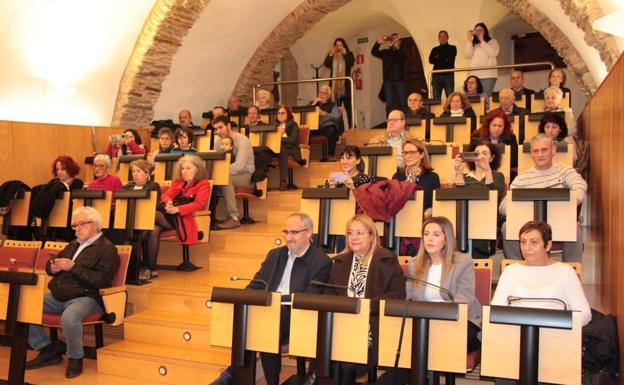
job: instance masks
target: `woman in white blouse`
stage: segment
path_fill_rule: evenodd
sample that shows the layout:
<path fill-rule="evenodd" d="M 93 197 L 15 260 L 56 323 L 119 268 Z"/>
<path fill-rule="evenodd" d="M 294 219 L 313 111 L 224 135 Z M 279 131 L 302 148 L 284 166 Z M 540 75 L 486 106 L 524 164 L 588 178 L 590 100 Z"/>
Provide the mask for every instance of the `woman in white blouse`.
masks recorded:
<path fill-rule="evenodd" d="M 499 45 L 496 39 L 490 37 L 488 29 L 484 23 L 477 23 L 473 30 L 467 31 L 467 42 L 464 52 L 464 56 L 470 60 L 469 67 L 497 66 L 497 57 L 500 50 Z M 491 97 L 498 75 L 497 69 L 485 69 L 483 70 L 476 70 L 470 71 L 468 75 L 472 75 L 476 76 L 480 79 L 483 86 L 483 93 Z"/>
<path fill-rule="evenodd" d="M 521 252 L 524 258 L 522 262 L 507 266 L 501 275 L 491 304 L 540 308 L 563 309 L 564 302 L 567 309 L 581 312 L 582 323 L 583 327 L 591 321 L 591 310 L 578 277 L 573 268 L 566 264 L 551 259 L 548 254 L 552 246 L 552 229 L 547 223 L 536 221 L 529 221 L 519 231 Z"/>

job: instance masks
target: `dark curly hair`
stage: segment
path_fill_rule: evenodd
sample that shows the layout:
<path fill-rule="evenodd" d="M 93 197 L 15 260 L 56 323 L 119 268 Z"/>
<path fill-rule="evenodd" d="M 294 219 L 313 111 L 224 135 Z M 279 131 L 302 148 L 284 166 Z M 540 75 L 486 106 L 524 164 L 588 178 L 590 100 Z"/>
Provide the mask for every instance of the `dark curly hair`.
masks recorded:
<path fill-rule="evenodd" d="M 478 94 L 482 94 L 483 92 L 483 86 L 481 81 L 480 78 L 474 75 L 469 75 L 465 80 L 463 84 L 463 87 L 464 93 L 468 93 L 467 87 L 467 83 L 470 78 L 474 78 L 476 79 L 477 87 L 477 92 Z"/>
<path fill-rule="evenodd" d="M 545 112 L 540 122 L 538 128 L 538 133 L 545 133 L 545 125 L 548 123 L 552 123 L 558 125 L 560 129 L 560 133 L 555 139 L 560 141 L 568 136 L 568 128 L 562 113 Z"/>
<path fill-rule="evenodd" d="M 499 150 L 497 146 L 489 141 L 485 140 L 478 140 L 476 141 L 472 141 L 469 146 L 469 151 L 473 152 L 479 146 L 488 146 L 490 153 L 494 156 L 490 163 L 490 167 L 493 171 L 497 171 L 500 167 L 502 158 L 502 155 Z M 472 171 L 476 170 L 475 162 L 468 162 L 467 167 Z"/>

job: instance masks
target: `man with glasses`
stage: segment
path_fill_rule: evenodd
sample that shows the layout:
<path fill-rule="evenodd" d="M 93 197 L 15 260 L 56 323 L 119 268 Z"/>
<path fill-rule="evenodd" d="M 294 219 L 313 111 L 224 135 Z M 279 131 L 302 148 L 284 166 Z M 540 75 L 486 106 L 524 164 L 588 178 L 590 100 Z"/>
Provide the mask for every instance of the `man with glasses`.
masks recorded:
<path fill-rule="evenodd" d="M 300 292 L 311 293 L 321 293 L 324 288 L 310 285 L 311 281 L 327 282 L 332 263 L 329 257 L 312 242 L 313 224 L 312 220 L 306 213 L 295 213 L 288 216 L 282 233 L 287 245 L 270 250 L 262 264 L 259 271 L 254 275 L 254 279 L 247 287 L 248 289 L 267 290 L 281 293 L 283 303 L 289 303 L 291 294 Z M 281 354 L 260 353 L 261 361 L 268 385 L 278 385 L 281 366 Z M 283 305 L 281 310 L 280 325 L 280 345 L 288 344 L 290 321 L 290 305 Z M 233 384 L 233 367 L 229 367 L 212 385 L 220 385 Z"/>
<path fill-rule="evenodd" d="M 388 116 L 386 133 L 375 136 L 366 144 L 370 146 L 382 146 L 386 145 L 397 149 L 398 156 L 397 157 L 397 167 L 400 169 L 404 167 L 404 161 L 402 151 L 403 144 L 407 140 L 413 139 L 409 133 L 405 132 L 405 126 L 406 120 L 404 112 L 400 110 L 392 110 Z"/>
<path fill-rule="evenodd" d="M 99 289 L 109 287 L 120 265 L 120 260 L 115 245 L 104 237 L 101 231 L 102 219 L 98 211 L 91 207 L 80 207 L 73 211 L 71 226 L 77 238 L 71 242 L 55 257 L 46 263 L 46 272 L 53 277 L 48 286 L 50 292 L 45 294 L 43 308 L 44 312 L 61 314 L 61 325 L 66 344 L 66 353 L 68 357 L 68 363 L 65 375 L 68 379 L 82 374 L 82 362 L 84 354 L 83 341 L 83 321 L 86 316 L 103 310 Z M 41 325 L 30 325 L 28 339 L 30 346 L 39 352 L 35 359 L 26 362 L 26 369 L 35 369 L 61 363 L 63 347 L 57 342 L 51 341 Z"/>

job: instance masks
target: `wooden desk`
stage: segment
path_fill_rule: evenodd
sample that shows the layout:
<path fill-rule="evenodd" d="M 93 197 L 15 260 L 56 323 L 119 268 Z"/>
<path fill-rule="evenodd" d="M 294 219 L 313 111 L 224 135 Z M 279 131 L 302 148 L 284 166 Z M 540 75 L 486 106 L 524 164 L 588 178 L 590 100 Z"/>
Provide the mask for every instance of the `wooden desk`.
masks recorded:
<path fill-rule="evenodd" d="M 102 228 L 110 228 L 110 220 L 112 204 L 112 197 L 113 193 L 111 191 L 95 190 L 72 190 L 71 195 L 73 208 L 74 210 L 80 207 L 89 206 L 95 208 L 100 214 L 102 218 Z M 75 197 L 79 195 L 79 199 Z"/>
<path fill-rule="evenodd" d="M 581 312 L 573 312 L 573 330 L 540 328 L 539 334 L 540 338 L 539 345 L 539 366 L 538 377 L 540 382 L 560 384 L 581 384 L 581 360 L 582 356 L 581 339 Z M 490 323 L 490 306 L 484 306 L 482 316 L 482 347 L 481 374 L 486 376 L 515 379 L 519 379 L 520 333 L 520 326 Z"/>
<path fill-rule="evenodd" d="M 444 144 L 428 144 L 427 149 L 433 170 L 438 174 L 442 185 L 446 184 L 453 183 L 454 179 L 454 167 L 453 146 Z"/>
<path fill-rule="evenodd" d="M 428 140 L 427 130 L 430 126 L 431 119 L 411 118 L 406 118 L 406 125 L 409 135 L 415 138 L 422 140 L 423 142 Z"/>
<path fill-rule="evenodd" d="M 134 220 L 134 230 L 154 230 L 155 222 L 157 199 L 157 191 L 150 191 L 149 198 L 147 199 L 136 199 L 136 206 Z M 127 212 L 128 206 L 128 199 L 122 198 L 116 198 L 115 217 L 113 227 L 115 229 L 125 229 L 126 227 Z"/>
<path fill-rule="evenodd" d="M 17 319 L 20 322 L 39 325 L 42 323 L 43 305 L 44 295 L 46 291 L 46 274 L 42 272 L 37 274 L 37 285 L 21 285 L 20 290 L 20 298 Z M 9 284 L 5 283 L 0 283 L 0 320 L 6 320 L 7 314 L 7 304 L 8 300 Z M 19 272 L 31 273 L 33 269 L 25 268 L 20 268 Z"/>
<path fill-rule="evenodd" d="M 437 142 L 463 144 L 470 143 L 472 128 L 471 118 L 463 117 L 440 117 L 432 119 L 430 139 L 432 142 L 439 141 Z"/>
<path fill-rule="evenodd" d="M 296 123 L 301 127 L 303 126 L 308 128 L 310 130 L 319 130 L 320 108 L 317 106 L 296 106 L 292 108 L 293 118 Z"/>
<path fill-rule="evenodd" d="M 276 125 L 270 125 L 266 125 L 256 126 L 249 128 L 249 139 L 252 146 L 255 147 L 266 146 L 270 148 L 274 153 L 278 154 L 281 149 L 281 137 L 278 133 Z"/>
<path fill-rule="evenodd" d="M 407 201 L 404 206 L 395 217 L 396 223 L 395 232 L 395 236 L 400 237 L 413 237 L 420 238 L 422 234 L 422 221 L 417 219 L 423 218 L 424 191 L 420 190 L 416 190 L 413 198 Z"/>
<path fill-rule="evenodd" d="M 229 173 L 231 154 L 218 151 L 211 151 L 209 152 L 198 152 L 194 155 L 205 161 L 206 165 L 207 179 L 212 180 L 213 185 L 229 185 Z"/>
<path fill-rule="evenodd" d="M 365 163 L 365 170 L 364 172 L 372 177 L 379 176 L 385 177 L 391 179 L 397 170 L 398 149 L 390 146 L 368 146 L 360 148 L 362 157 Z"/>
<path fill-rule="evenodd" d="M 61 196 L 56 199 L 52 210 L 49 215 L 48 220 L 47 227 L 54 227 L 65 228 L 69 226 L 69 221 L 71 220 L 70 203 L 70 192 L 66 191 L 61 193 Z M 41 219 L 36 217 L 36 222 L 38 226 L 41 226 Z"/>
<path fill-rule="evenodd" d="M 26 191 L 22 194 L 18 195 L 17 199 L 13 199 L 10 204 L 11 206 L 9 226 L 28 226 L 28 215 L 30 206 L 31 196 L 31 191 Z M 2 220 L 2 224 L 4 224 L 4 217 L 0 217 Z"/>

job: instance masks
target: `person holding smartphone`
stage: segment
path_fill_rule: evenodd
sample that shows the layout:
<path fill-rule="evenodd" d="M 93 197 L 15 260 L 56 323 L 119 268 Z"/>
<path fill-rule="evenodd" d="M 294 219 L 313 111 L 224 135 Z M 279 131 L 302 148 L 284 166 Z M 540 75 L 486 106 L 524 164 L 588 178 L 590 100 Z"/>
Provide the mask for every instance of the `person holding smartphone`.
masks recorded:
<path fill-rule="evenodd" d="M 364 164 L 362 159 L 360 150 L 357 146 L 347 145 L 340 155 L 340 162 L 342 171 L 338 172 L 332 172 L 329 177 L 329 181 L 330 185 L 340 187 L 347 187 L 351 189 L 358 187 L 363 184 L 372 182 L 372 178 L 363 172 L 364 168 Z"/>
<path fill-rule="evenodd" d="M 464 56 L 470 60 L 469 67 L 474 67 L 497 66 L 497 59 L 500 49 L 499 44 L 496 39 L 491 37 L 487 27 L 483 22 L 475 24 L 474 29 L 467 31 L 467 41 L 464 52 Z M 468 75 L 473 75 L 480 78 L 483 86 L 483 93 L 491 97 L 498 75 L 497 69 L 478 69 L 470 71 Z"/>

